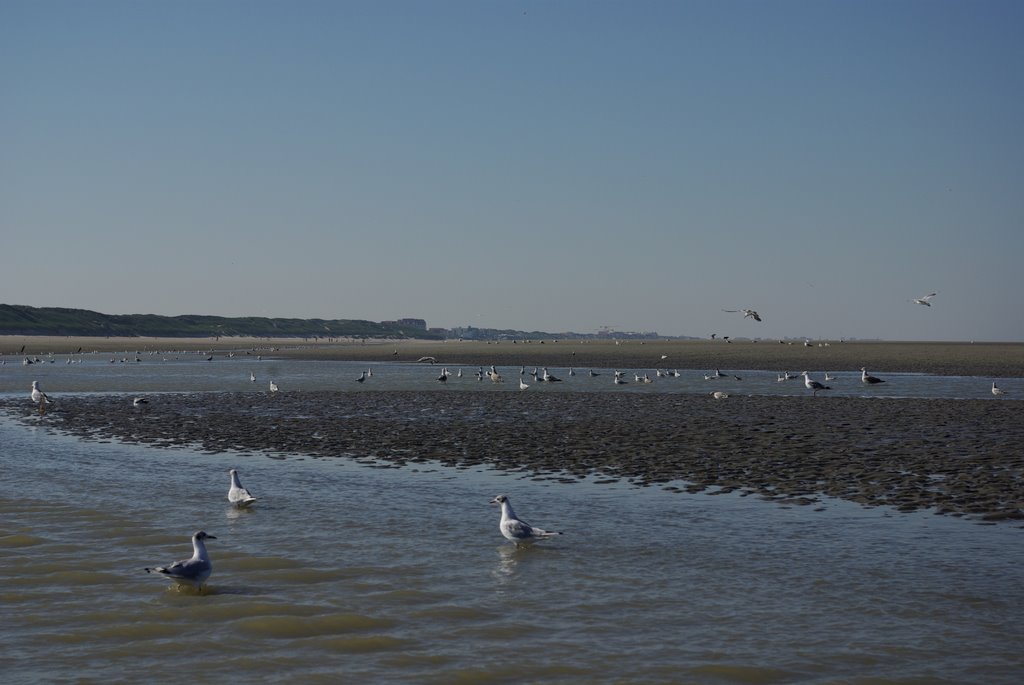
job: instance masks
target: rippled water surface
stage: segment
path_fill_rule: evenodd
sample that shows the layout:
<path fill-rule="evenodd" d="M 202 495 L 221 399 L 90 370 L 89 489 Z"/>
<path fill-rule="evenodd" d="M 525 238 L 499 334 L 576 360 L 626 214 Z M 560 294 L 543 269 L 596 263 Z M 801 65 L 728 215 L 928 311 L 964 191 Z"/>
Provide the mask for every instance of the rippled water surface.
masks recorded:
<path fill-rule="evenodd" d="M 831 501 L 818 508 L 786 507 L 732 495 L 683 494 L 625 484 L 563 483 L 482 469 L 388 468 L 365 461 L 215 454 L 77 440 L 0 418 L 0 672 L 4 683 L 158 680 L 191 671 L 191 682 L 295 682 L 944 683 L 1018 683 L 1024 664 L 1019 620 L 1024 614 L 1024 533 L 1014 524 L 994 526 L 928 514 L 906 514 Z M 317 362 L 191 362 L 0 369 L 0 391 L 24 393 L 25 377 L 45 378 L 44 389 L 66 392 L 164 392 L 246 387 L 250 367 L 262 381 L 272 369 L 281 384 L 354 383 L 359 367 Z M 178 590 L 141 569 L 189 556 L 191 533 L 201 528 L 218 537 L 208 544 L 215 567 L 206 595 Z M 487 501 L 505 492 L 525 520 L 566 533 L 556 540 L 522 551 L 505 543 L 497 530 L 498 512 Z M 229 467 L 262 499 L 249 511 L 232 510 L 226 500 Z M 396 367 L 380 365 L 370 380 L 383 382 Z M 437 369 L 405 365 L 407 374 L 430 374 Z M 703 387 L 700 377 L 663 380 Z"/>

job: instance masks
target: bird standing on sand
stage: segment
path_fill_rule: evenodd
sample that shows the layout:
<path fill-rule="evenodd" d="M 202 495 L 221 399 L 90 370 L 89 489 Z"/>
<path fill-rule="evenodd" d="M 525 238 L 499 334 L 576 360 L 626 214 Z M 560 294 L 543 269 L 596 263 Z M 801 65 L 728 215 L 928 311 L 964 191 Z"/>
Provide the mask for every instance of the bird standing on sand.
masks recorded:
<path fill-rule="evenodd" d="M 874 376 L 870 375 L 866 372 L 866 367 L 862 367 L 862 382 L 868 384 L 873 384 L 884 383 L 885 381 L 881 379 Z"/>
<path fill-rule="evenodd" d="M 913 303 L 921 305 L 931 307 L 930 300 L 938 294 L 934 292 L 919 298 L 915 298 L 911 300 Z"/>
<path fill-rule="evenodd" d="M 45 412 L 45 405 L 50 404 L 51 402 L 46 394 L 40 390 L 38 381 L 32 381 L 31 397 L 32 401 L 38 405 L 40 416 Z"/>
<path fill-rule="evenodd" d="M 240 482 L 237 470 L 230 468 L 229 473 L 231 481 L 227 498 L 232 504 L 238 507 L 247 507 L 257 500 Z"/>
<path fill-rule="evenodd" d="M 805 387 L 813 391 L 812 395 L 815 396 L 819 390 L 831 390 L 831 386 L 826 386 L 820 382 L 812 379 L 807 371 L 802 372 L 805 382 Z"/>
<path fill-rule="evenodd" d="M 490 504 L 499 504 L 501 508 L 501 517 L 499 527 L 502 534 L 506 539 L 515 542 L 517 546 L 527 545 L 540 540 L 560 535 L 560 532 L 552 532 L 531 526 L 517 517 L 510 504 L 509 499 L 506 495 L 497 495 Z"/>
<path fill-rule="evenodd" d="M 750 309 L 728 310 L 723 309 L 722 312 L 737 313 L 743 313 L 744 318 L 753 318 L 756 322 L 761 322 L 762 320 L 758 313 L 754 310 Z"/>
<path fill-rule="evenodd" d="M 208 578 L 212 571 L 212 564 L 204 544 L 204 540 L 217 538 L 201 530 L 192 535 L 193 553 L 191 559 L 177 561 L 165 567 L 148 567 L 144 569 L 147 573 L 160 573 L 182 585 L 191 585 L 197 590 L 201 590 L 203 584 Z"/>

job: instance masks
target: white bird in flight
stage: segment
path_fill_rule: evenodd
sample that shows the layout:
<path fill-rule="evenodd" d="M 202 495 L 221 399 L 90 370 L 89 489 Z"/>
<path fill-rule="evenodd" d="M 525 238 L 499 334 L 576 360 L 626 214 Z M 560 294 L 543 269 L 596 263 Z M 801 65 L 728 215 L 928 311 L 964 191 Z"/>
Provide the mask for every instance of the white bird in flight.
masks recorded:
<path fill-rule="evenodd" d="M 514 542 L 518 546 L 531 544 L 536 541 L 560 535 L 560 532 L 553 532 L 534 527 L 519 519 L 514 512 L 506 495 L 497 495 L 490 504 L 499 504 L 501 508 L 501 518 L 499 526 L 502 535 L 507 539 Z"/>
<path fill-rule="evenodd" d="M 212 564 L 205 546 L 204 540 L 217 538 L 201 530 L 192 535 L 193 553 L 191 559 L 177 561 L 165 567 L 148 567 L 144 569 L 148 573 L 158 573 L 166 576 L 182 585 L 192 585 L 196 590 L 200 590 L 203 584 L 208 578 L 212 571 Z"/>
<path fill-rule="evenodd" d="M 761 322 L 762 320 L 759 314 L 755 310 L 749 309 L 731 310 L 727 310 L 723 309 L 722 312 L 735 313 L 743 313 L 744 318 L 753 318 L 756 322 Z"/>
<path fill-rule="evenodd" d="M 240 482 L 237 470 L 230 468 L 229 473 L 231 481 L 227 498 L 232 504 L 238 507 L 247 507 L 257 500 Z"/>
<path fill-rule="evenodd" d="M 936 296 L 938 294 L 934 292 L 919 298 L 914 298 L 912 301 L 913 303 L 925 306 L 931 306 L 930 299 Z"/>

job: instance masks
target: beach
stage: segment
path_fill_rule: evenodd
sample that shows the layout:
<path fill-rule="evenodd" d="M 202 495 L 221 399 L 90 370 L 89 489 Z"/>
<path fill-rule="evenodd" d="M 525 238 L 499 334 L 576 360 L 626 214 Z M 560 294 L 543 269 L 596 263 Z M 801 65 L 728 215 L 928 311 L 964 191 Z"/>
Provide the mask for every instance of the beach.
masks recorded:
<path fill-rule="evenodd" d="M 155 446 L 193 446 L 212 452 L 232 451 L 358 458 L 397 467 L 427 463 L 459 467 L 483 465 L 551 480 L 626 480 L 641 485 L 712 494 L 738 492 L 789 505 L 820 505 L 828 496 L 903 511 L 930 509 L 938 513 L 995 521 L 1024 519 L 1024 428 L 1019 401 L 948 400 L 732 396 L 719 402 L 708 395 L 635 395 L 559 393 L 377 392 L 315 392 L 194 393 L 157 396 L 141 411 L 125 411 L 126 401 L 113 401 L 107 395 L 65 397 L 39 419 L 22 400 L 4 400 L 5 410 L 36 426 L 44 425 L 86 439 L 110 439 Z"/>
<path fill-rule="evenodd" d="M 899 371 L 953 376 L 1024 377 L 1024 342 L 928 342 L 796 341 L 651 340 L 555 339 L 484 341 L 454 340 L 345 340 L 278 338 L 95 338 L 51 336 L 0 336 L 0 355 L 68 355 L 79 351 L 129 354 L 174 351 L 247 354 L 308 359 L 409 362 L 428 357 L 443 365 L 517 365 L 586 368 L 590 367 L 636 369 L 765 369 L 781 371 L 850 371 L 866 367 L 873 372 Z"/>

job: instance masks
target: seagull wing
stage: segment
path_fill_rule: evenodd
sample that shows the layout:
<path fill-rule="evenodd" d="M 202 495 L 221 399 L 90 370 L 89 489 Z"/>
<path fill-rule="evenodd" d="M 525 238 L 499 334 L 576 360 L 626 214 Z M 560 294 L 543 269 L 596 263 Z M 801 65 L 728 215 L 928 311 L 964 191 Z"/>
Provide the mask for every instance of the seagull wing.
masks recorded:
<path fill-rule="evenodd" d="M 508 536 L 514 539 L 525 540 L 535 537 L 535 529 L 525 522 L 517 519 L 511 519 L 504 523 L 504 530 Z"/>

